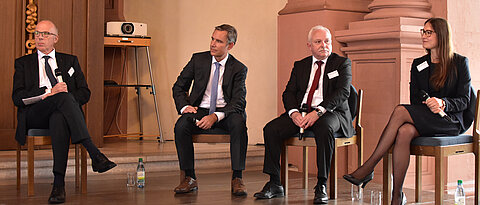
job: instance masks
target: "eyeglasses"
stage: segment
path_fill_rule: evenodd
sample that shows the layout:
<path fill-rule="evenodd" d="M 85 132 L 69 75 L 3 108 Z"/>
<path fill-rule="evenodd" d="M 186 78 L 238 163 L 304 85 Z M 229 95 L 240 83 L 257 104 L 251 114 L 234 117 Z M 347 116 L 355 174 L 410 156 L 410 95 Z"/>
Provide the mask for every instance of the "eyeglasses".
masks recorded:
<path fill-rule="evenodd" d="M 56 34 L 45 31 L 46 32 L 34 31 L 34 35 L 37 37 L 39 36 L 43 37 L 56 36 Z"/>
<path fill-rule="evenodd" d="M 436 32 L 432 30 L 428 30 L 420 29 L 421 36 L 422 35 L 426 35 L 424 36 L 429 37 L 434 33 Z"/>

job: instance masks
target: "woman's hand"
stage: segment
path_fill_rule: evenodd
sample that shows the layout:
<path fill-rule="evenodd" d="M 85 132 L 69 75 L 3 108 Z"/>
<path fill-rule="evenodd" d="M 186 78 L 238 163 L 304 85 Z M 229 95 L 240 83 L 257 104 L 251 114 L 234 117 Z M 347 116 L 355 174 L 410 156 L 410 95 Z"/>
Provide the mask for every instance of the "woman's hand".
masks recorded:
<path fill-rule="evenodd" d="M 436 114 L 444 110 L 445 106 L 445 104 L 443 100 L 435 97 L 431 97 L 425 101 L 422 102 L 427 105 L 427 106 L 431 111 L 432 112 Z"/>

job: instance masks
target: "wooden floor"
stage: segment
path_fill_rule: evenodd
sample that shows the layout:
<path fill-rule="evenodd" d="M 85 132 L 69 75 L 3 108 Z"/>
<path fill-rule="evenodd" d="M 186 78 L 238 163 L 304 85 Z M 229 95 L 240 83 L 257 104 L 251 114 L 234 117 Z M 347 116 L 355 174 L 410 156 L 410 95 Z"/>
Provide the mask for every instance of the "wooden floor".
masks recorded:
<path fill-rule="evenodd" d="M 269 178 L 258 169 L 253 170 L 248 168 L 243 177 L 249 194 L 245 197 L 236 197 L 231 195 L 230 190 L 231 174 L 228 169 L 203 169 L 197 170 L 199 188 L 198 192 L 180 195 L 174 195 L 173 188 L 179 184 L 178 171 L 146 171 L 146 187 L 142 189 L 126 187 L 126 173 L 109 172 L 102 174 L 88 174 L 88 194 L 82 194 L 76 191 L 71 178 L 67 178 L 67 185 L 66 189 L 67 199 L 66 204 L 86 204 L 90 205 L 105 204 L 212 204 L 313 204 L 313 187 L 316 182 L 315 176 L 311 176 L 308 190 L 301 189 L 301 175 L 297 172 L 290 172 L 290 191 L 288 197 L 266 200 L 255 200 L 253 194 L 261 189 Z M 36 195 L 32 197 L 27 197 L 26 184 L 22 184 L 21 190 L 17 191 L 13 181 L 0 183 L 0 205 L 7 204 L 20 204 L 24 205 L 35 204 L 46 204 L 51 190 L 51 178 L 36 179 L 35 189 Z M 339 197 L 335 200 L 330 200 L 329 204 L 349 205 L 354 204 L 370 204 L 370 194 L 371 190 L 380 191 L 382 185 L 369 183 L 365 190 L 364 203 L 352 202 L 350 198 L 350 185 L 344 179 L 339 179 Z M 116 143 L 115 145 L 110 144 L 101 150 L 108 155 L 120 155 L 123 151 L 128 157 L 137 152 L 160 149 L 155 143 L 139 143 L 135 145 L 130 144 L 126 150 L 126 144 Z M 424 192 L 423 197 L 425 202 L 420 204 L 433 204 L 433 192 Z M 173 146 L 171 142 L 161 146 L 164 151 L 171 154 Z M 410 203 L 414 201 L 414 195 L 413 190 L 404 190 Z M 453 204 L 452 195 L 447 195 L 444 204 Z M 467 204 L 473 203 L 473 197 L 467 197 Z M 2 151 L 3 158 L 12 154 Z M 205 152 L 199 148 L 199 152 Z"/>

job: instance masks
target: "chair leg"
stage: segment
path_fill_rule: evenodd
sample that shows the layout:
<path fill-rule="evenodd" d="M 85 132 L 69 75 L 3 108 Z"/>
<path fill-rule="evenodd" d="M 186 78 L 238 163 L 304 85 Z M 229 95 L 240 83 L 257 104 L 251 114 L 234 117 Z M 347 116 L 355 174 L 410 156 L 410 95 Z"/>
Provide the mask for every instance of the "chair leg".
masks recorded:
<path fill-rule="evenodd" d="M 17 168 L 16 173 L 17 171 L 17 190 L 20 190 L 21 178 L 21 146 L 18 142 L 17 144 L 16 157 Z"/>
<path fill-rule="evenodd" d="M 443 202 L 444 186 L 445 186 L 444 182 L 445 176 L 444 167 L 444 159 L 443 155 L 440 154 L 435 157 L 435 204 L 437 205 L 441 205 Z"/>
<path fill-rule="evenodd" d="M 284 187 L 284 192 L 285 196 L 288 196 L 288 146 L 283 146 L 282 152 L 281 155 L 281 181 Z"/>
<path fill-rule="evenodd" d="M 28 187 L 28 196 L 33 196 L 34 194 L 34 138 L 29 136 L 27 136 L 28 140 L 27 144 L 28 144 L 27 158 L 28 158 L 28 182 L 27 181 Z"/>
<path fill-rule="evenodd" d="M 337 197 L 337 185 L 338 183 L 337 176 L 338 157 L 337 155 L 338 151 L 338 147 L 336 142 L 335 141 L 334 150 L 332 156 L 331 166 L 330 171 L 330 199 L 336 199 Z"/>
<path fill-rule="evenodd" d="M 303 189 L 308 189 L 308 162 L 308 148 L 309 147 L 305 146 L 303 148 L 303 181 L 302 186 L 303 184 Z"/>
<path fill-rule="evenodd" d="M 81 164 L 81 192 L 82 194 L 86 194 L 87 192 L 87 152 L 85 148 L 86 147 L 81 146 L 80 148 Z"/>
<path fill-rule="evenodd" d="M 416 159 L 415 170 L 415 201 L 418 202 L 416 203 L 421 202 L 422 181 L 422 156 L 416 156 L 415 159 Z"/>
<path fill-rule="evenodd" d="M 74 147 L 75 145 L 75 189 L 78 191 L 80 187 L 80 178 L 79 180 L 80 172 L 80 159 L 79 144 L 75 144 Z"/>
<path fill-rule="evenodd" d="M 389 205 L 391 200 L 392 195 L 391 190 L 392 185 L 391 181 L 392 167 L 392 156 L 389 152 L 385 154 L 383 158 L 383 191 L 384 195 L 383 200 L 383 205 Z"/>
<path fill-rule="evenodd" d="M 480 204 L 480 157 L 477 149 L 475 156 L 475 199 L 474 204 L 476 205 Z"/>

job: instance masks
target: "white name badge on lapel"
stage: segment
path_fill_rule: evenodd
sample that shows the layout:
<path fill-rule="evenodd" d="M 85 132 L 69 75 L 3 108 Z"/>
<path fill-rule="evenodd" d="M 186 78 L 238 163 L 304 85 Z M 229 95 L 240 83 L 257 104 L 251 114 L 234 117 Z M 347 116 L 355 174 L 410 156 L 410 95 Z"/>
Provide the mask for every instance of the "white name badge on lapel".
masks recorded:
<path fill-rule="evenodd" d="M 333 71 L 327 74 L 328 78 L 331 79 L 339 76 L 339 74 L 337 70 Z"/>
<path fill-rule="evenodd" d="M 72 66 L 68 71 L 69 76 L 71 77 L 74 73 L 75 72 Z"/>
<path fill-rule="evenodd" d="M 424 62 L 418 65 L 417 64 L 417 68 L 418 72 L 420 72 L 426 68 L 430 66 L 428 65 L 427 61 L 424 61 Z"/>

